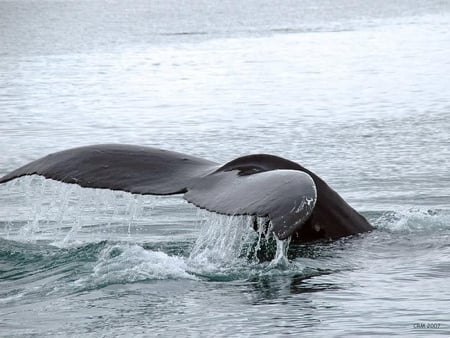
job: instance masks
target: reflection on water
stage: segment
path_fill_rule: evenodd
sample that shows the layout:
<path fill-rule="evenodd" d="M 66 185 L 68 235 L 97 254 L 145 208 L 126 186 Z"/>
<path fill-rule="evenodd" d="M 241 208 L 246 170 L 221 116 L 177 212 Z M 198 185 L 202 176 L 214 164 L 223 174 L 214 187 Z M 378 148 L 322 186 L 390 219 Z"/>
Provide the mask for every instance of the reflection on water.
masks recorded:
<path fill-rule="evenodd" d="M 327 275 L 330 275 L 334 272 L 325 270 L 310 271 L 306 270 L 300 274 L 267 276 L 260 276 L 251 278 L 245 283 L 254 288 L 254 304 L 261 302 L 265 303 L 271 300 L 276 300 L 276 303 L 287 292 L 290 294 L 295 294 L 319 292 L 323 291 L 338 290 L 347 286 L 331 282 L 315 282 L 315 277 Z"/>

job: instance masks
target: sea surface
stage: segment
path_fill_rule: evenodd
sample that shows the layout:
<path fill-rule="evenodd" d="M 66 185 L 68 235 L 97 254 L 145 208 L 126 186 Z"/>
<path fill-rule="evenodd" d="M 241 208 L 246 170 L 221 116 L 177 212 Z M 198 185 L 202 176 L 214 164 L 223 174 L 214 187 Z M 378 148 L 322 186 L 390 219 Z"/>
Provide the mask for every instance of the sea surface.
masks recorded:
<path fill-rule="evenodd" d="M 198 210 L 178 196 L 140 196 L 106 190 L 86 189 L 33 176 L 22 178 L 0 186 L 0 337 L 186 337 L 247 337 L 450 336 L 450 2 L 446 0 L 383 0 L 215 1 L 136 0 L 106 1 L 0 0 L 0 176 L 46 154 L 72 147 L 100 143 L 124 143 L 152 146 L 182 152 L 224 163 L 239 156 L 254 153 L 269 153 L 295 160 L 319 175 L 377 228 L 373 232 L 333 242 L 284 246 L 262 242 L 247 218 L 220 216 Z M 265 255 L 255 253 L 257 246 L 265 246 Z"/>

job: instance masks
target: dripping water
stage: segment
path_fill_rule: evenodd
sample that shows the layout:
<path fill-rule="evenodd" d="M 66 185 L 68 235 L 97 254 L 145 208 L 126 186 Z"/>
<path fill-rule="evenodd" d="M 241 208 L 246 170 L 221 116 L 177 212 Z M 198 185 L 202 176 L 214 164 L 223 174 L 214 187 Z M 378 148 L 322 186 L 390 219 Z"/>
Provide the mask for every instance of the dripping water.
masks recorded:
<path fill-rule="evenodd" d="M 287 264 L 288 241 L 280 241 L 273 235 L 266 218 L 256 218 L 257 226 L 255 227 L 255 218 L 250 216 L 224 216 L 196 209 L 177 198 L 177 200 L 151 196 L 134 195 L 126 192 L 82 188 L 78 186 L 61 183 L 38 176 L 28 176 L 8 183 L 11 199 L 17 199 L 16 203 L 21 206 L 20 214 L 24 216 L 21 224 L 13 224 L 10 220 L 3 226 L 4 238 L 28 242 L 44 242 L 60 247 L 79 245 L 88 242 L 106 240 L 125 242 L 136 242 L 133 232 L 135 228 L 140 242 L 147 243 L 153 239 L 142 237 L 142 229 L 155 229 L 156 223 L 163 223 L 157 209 L 175 203 L 198 211 L 193 217 L 193 223 L 197 224 L 190 250 L 186 254 L 186 260 L 194 271 L 212 271 L 216 269 L 225 270 L 230 267 L 248 264 L 256 265 L 262 262 L 271 262 L 271 266 L 281 266 Z M 164 221 L 168 218 L 171 211 L 164 212 Z M 158 241 L 162 241 L 162 237 L 151 236 Z M 171 239 L 169 234 L 165 239 Z"/>

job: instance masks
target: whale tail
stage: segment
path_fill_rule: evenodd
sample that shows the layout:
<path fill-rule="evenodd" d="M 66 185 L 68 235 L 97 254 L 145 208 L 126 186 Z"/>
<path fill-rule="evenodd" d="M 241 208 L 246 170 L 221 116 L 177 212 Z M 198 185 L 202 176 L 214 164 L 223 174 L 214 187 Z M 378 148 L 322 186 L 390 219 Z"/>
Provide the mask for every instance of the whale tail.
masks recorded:
<path fill-rule="evenodd" d="M 317 198 L 316 186 L 310 175 L 300 170 L 299 164 L 271 155 L 252 155 L 236 159 L 222 166 L 214 162 L 180 153 L 148 147 L 114 144 L 106 144 L 75 148 L 48 155 L 13 171 L 0 179 L 1 184 L 16 178 L 27 175 L 38 175 L 66 183 L 77 184 L 83 187 L 120 190 L 136 194 L 164 195 L 183 194 L 187 201 L 197 206 L 217 213 L 229 215 L 249 215 L 266 217 L 270 220 L 273 232 L 281 239 L 286 239 L 301 228 L 312 214 Z"/>

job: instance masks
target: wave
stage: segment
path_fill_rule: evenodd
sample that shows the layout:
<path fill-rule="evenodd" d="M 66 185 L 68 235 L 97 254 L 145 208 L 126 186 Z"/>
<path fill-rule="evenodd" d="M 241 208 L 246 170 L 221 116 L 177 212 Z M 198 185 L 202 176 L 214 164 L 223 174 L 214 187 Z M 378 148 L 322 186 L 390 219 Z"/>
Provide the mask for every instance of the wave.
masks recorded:
<path fill-rule="evenodd" d="M 399 208 L 394 211 L 386 211 L 381 213 L 375 214 L 376 218 L 372 213 L 373 218 L 372 222 L 379 230 L 395 233 L 399 232 L 404 233 L 415 233 L 419 234 L 428 233 L 432 233 L 450 230 L 450 210 L 438 209 L 403 208 Z"/>

